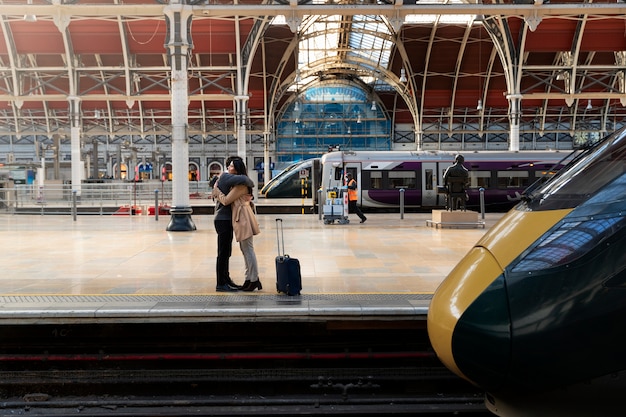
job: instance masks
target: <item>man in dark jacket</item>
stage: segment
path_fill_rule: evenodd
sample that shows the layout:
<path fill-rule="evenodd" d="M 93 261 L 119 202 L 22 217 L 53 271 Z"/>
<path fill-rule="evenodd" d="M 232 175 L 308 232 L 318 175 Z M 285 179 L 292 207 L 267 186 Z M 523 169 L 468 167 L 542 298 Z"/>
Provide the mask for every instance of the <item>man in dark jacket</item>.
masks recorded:
<path fill-rule="evenodd" d="M 232 254 L 233 229 L 232 222 L 232 210 L 230 205 L 224 206 L 218 201 L 216 201 L 215 209 L 214 224 L 217 235 L 217 242 L 218 250 L 216 264 L 216 270 L 217 280 L 216 291 L 221 292 L 238 291 L 241 287 L 233 282 L 229 274 L 229 261 Z M 246 175 L 234 175 L 235 171 L 233 165 L 234 160 L 242 161 L 241 157 L 229 157 L 226 162 L 226 167 L 228 171 L 221 174 L 215 186 L 219 187 L 222 193 L 227 194 L 232 187 L 236 185 L 244 184 L 250 187 L 254 186 L 253 181 Z"/>

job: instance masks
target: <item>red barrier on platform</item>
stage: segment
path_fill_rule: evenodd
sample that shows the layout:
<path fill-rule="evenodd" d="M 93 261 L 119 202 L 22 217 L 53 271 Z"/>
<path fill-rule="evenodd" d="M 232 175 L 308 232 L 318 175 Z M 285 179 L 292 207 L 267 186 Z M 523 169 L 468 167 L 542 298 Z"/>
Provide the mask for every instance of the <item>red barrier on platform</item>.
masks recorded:
<path fill-rule="evenodd" d="M 169 214 L 170 206 L 159 206 L 159 209 L 158 214 L 161 215 L 167 215 Z M 155 215 L 155 208 L 154 206 L 150 206 L 149 208 L 148 206 L 148 215 Z"/>
<path fill-rule="evenodd" d="M 126 206 L 121 206 L 118 210 L 113 213 L 113 215 L 141 215 L 142 213 L 142 208 L 138 206 L 132 206 L 124 205 Z"/>

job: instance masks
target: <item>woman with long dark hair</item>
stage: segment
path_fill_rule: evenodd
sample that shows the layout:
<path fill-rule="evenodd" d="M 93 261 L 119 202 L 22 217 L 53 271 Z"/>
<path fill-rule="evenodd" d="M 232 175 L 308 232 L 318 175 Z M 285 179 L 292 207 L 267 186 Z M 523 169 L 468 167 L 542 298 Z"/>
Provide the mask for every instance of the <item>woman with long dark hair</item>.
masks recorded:
<path fill-rule="evenodd" d="M 247 291 L 261 290 L 262 286 L 259 279 L 258 264 L 253 244 L 253 236 L 261 232 L 254 211 L 252 201 L 252 182 L 248 176 L 246 166 L 241 158 L 232 158 L 227 167 L 229 173 L 221 175 L 213 194 L 222 207 L 231 207 L 231 231 L 230 244 L 232 249 L 232 235 L 238 242 L 245 261 L 245 282 L 240 289 Z M 219 231 L 218 234 L 218 264 L 220 259 L 219 254 Z M 219 223 L 220 229 L 225 229 L 227 225 Z M 220 291 L 219 278 L 219 268 L 218 271 L 218 291 Z M 223 290 L 230 291 L 228 288 Z M 216 223 L 216 231 L 218 226 Z"/>

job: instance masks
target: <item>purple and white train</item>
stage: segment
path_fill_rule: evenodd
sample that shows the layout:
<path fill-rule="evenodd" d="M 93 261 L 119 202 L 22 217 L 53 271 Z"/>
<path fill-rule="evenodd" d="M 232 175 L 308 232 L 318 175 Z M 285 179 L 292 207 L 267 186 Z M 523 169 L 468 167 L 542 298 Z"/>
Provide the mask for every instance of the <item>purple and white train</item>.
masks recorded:
<path fill-rule="evenodd" d="M 457 153 L 439 151 L 435 152 L 377 151 L 341 151 L 328 153 L 321 158 L 321 176 L 319 186 L 324 190 L 341 187 L 346 173 L 351 171 L 358 184 L 359 204 L 364 208 L 397 208 L 400 203 L 400 190 L 404 190 L 404 207 L 418 207 L 429 208 L 446 207 L 445 195 L 437 192 L 438 186 L 443 185 L 443 174 L 446 168 L 452 164 Z M 480 189 L 484 188 L 484 198 L 485 206 L 488 211 L 502 211 L 510 209 L 518 202 L 524 190 L 536 181 L 552 175 L 561 167 L 570 152 L 544 151 L 503 152 L 486 151 L 463 153 L 465 160 L 464 166 L 469 170 L 470 186 L 468 190 L 468 208 L 480 208 Z M 320 204 L 324 204 L 325 193 L 323 191 Z"/>
<path fill-rule="evenodd" d="M 422 208 L 429 209 L 446 207 L 445 195 L 437 193 L 437 187 L 443 185 L 443 173 L 453 162 L 457 152 L 433 151 L 412 152 L 408 151 L 339 151 L 326 154 L 319 158 L 305 160 L 294 164 L 273 179 L 260 192 L 267 198 L 298 198 L 303 196 L 303 177 L 306 197 L 313 198 L 316 204 L 323 204 L 329 190 L 342 188 L 345 174 L 351 171 L 358 184 L 359 205 L 364 209 L 398 209 L 400 202 L 400 190 L 404 189 L 404 203 L 406 208 Z M 536 181 L 553 175 L 572 154 L 568 151 L 481 151 L 463 153 L 470 178 L 467 207 L 474 210 L 480 207 L 480 189 L 484 188 L 484 203 L 487 211 L 506 211 L 518 203 L 524 190 Z M 319 195 L 312 190 L 323 190 Z"/>

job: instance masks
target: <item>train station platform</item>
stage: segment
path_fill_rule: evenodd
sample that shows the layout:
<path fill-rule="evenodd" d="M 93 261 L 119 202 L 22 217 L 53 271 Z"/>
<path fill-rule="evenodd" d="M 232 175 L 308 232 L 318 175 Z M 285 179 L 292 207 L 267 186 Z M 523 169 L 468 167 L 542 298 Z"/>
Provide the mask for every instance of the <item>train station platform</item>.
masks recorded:
<path fill-rule="evenodd" d="M 317 214 L 258 214 L 262 232 L 254 240 L 263 290 L 251 292 L 216 293 L 215 265 L 217 240 L 212 215 L 191 215 L 198 230 L 187 232 L 166 232 L 169 216 L 105 216 L 35 215 L 0 215 L 2 267 L 0 282 L 0 316 L 5 322 L 112 321 L 186 320 L 256 319 L 311 320 L 339 317 L 357 319 L 365 316 L 392 315 L 424 319 L 432 293 L 461 258 L 503 214 L 486 213 L 484 228 L 433 228 L 426 225 L 432 213 L 367 213 L 368 220 L 361 225 L 354 214 L 349 224 L 324 224 Z M 275 258 L 278 253 L 276 217 L 283 218 L 286 252 L 301 262 L 303 287 L 302 295 L 290 297 L 276 292 Z M 235 241 L 230 268 L 233 281 L 242 284 L 244 279 L 243 258 Z"/>
<path fill-rule="evenodd" d="M 222 293 L 215 292 L 216 235 L 211 215 L 192 215 L 197 230 L 190 232 L 166 232 L 169 216 L 76 215 L 0 215 L 0 243 L 2 272 L 0 281 L 0 357 L 4 415 L 84 415 L 95 416 L 162 415 L 179 416 L 202 415 L 433 415 L 487 415 L 482 392 L 443 367 L 430 346 L 425 321 L 433 291 L 458 261 L 502 214 L 486 214 L 486 228 L 460 229 L 427 227 L 428 213 L 367 213 L 368 220 L 361 225 L 355 215 L 349 224 L 324 224 L 317 214 L 259 214 L 261 234 L 254 239 L 264 289 L 252 292 Z M 276 216 L 283 218 L 287 252 L 301 262 L 303 287 L 301 296 L 278 294 L 275 286 Z M 243 283 L 243 258 L 235 242 L 230 271 L 235 282 Z"/>

